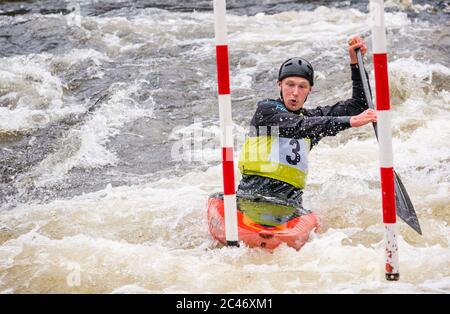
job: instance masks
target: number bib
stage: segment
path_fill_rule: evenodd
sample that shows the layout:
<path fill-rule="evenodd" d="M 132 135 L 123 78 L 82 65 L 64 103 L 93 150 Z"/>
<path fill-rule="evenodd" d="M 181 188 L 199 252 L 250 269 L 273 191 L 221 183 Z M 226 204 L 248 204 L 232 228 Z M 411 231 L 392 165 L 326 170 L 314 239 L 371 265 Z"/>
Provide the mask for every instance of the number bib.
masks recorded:
<path fill-rule="evenodd" d="M 269 161 L 279 163 L 288 166 L 295 167 L 303 172 L 307 173 L 308 169 L 308 155 L 310 148 L 310 142 L 304 139 L 295 139 L 279 137 L 274 137 L 272 141 L 272 148 L 270 153 L 268 157 Z"/>
<path fill-rule="evenodd" d="M 246 141 L 242 150 L 239 162 L 239 168 L 242 174 L 264 176 L 288 183 L 298 188 L 304 188 L 306 184 L 306 180 L 308 169 L 308 156 L 310 149 L 310 139 L 298 139 L 270 136 L 257 136 L 255 137 L 247 137 Z"/>

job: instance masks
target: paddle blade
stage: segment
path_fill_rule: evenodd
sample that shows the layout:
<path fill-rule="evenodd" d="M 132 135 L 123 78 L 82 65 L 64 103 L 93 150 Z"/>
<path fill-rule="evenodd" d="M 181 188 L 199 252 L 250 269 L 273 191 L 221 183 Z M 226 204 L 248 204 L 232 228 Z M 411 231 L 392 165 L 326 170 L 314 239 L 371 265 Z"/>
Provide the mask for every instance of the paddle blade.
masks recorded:
<path fill-rule="evenodd" d="M 420 226 L 414 207 L 404 186 L 400 178 L 396 172 L 394 172 L 395 186 L 396 206 L 397 216 L 399 217 L 419 234 L 422 235 L 421 227 Z"/>

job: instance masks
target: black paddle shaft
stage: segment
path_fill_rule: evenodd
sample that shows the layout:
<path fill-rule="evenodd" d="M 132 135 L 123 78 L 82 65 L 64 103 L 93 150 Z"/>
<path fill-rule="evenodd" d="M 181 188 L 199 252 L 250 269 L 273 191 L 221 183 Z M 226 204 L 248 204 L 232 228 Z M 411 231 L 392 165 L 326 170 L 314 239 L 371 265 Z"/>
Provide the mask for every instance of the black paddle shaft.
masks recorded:
<path fill-rule="evenodd" d="M 413 205 L 409 196 L 398 174 L 394 170 L 395 192 L 397 215 L 419 234 L 422 235 L 422 231 Z M 356 50 L 360 74 L 363 85 L 364 92 L 367 103 L 370 109 L 376 110 L 372 100 L 372 96 L 370 88 L 368 79 L 366 73 L 362 56 L 360 49 L 356 49 Z M 375 133 L 377 140 L 378 140 L 377 124 L 372 122 Z"/>

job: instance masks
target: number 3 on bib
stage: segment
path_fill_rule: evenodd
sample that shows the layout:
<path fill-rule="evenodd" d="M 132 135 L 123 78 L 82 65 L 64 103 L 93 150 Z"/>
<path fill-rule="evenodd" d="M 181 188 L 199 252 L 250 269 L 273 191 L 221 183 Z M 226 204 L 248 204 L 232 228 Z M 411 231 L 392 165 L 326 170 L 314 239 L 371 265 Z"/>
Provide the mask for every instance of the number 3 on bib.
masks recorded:
<path fill-rule="evenodd" d="M 274 139 L 271 152 L 269 158 L 270 161 L 279 163 L 288 166 L 293 167 L 304 172 L 307 172 L 308 166 L 308 155 L 310 148 L 310 139 L 296 139 L 279 137 Z"/>
<path fill-rule="evenodd" d="M 292 155 L 287 155 L 286 158 L 287 162 L 292 165 L 296 165 L 300 162 L 301 158 L 301 155 L 299 154 L 300 150 L 300 143 L 295 139 L 291 139 L 289 143 L 289 145 L 293 146 L 292 152 L 294 155 L 293 159 L 291 156 Z"/>

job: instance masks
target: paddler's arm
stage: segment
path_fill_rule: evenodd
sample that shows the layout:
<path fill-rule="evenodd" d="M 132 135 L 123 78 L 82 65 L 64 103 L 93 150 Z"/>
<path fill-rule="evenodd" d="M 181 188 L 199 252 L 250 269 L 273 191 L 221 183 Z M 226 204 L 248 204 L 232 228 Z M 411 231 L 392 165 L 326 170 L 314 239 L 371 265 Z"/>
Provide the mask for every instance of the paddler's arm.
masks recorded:
<path fill-rule="evenodd" d="M 279 128 L 280 136 L 292 138 L 315 138 L 319 139 L 325 136 L 331 136 L 335 135 L 340 131 L 344 130 L 351 127 L 349 116 L 333 117 L 308 117 L 289 112 L 285 110 L 280 109 L 282 106 L 260 104 L 255 114 L 253 122 L 256 127 L 264 127 L 266 126 Z"/>
<path fill-rule="evenodd" d="M 351 65 L 352 80 L 353 84 L 353 88 L 352 97 L 344 101 L 339 102 L 332 106 L 319 106 L 313 109 L 302 109 L 301 112 L 306 116 L 312 117 L 323 116 L 352 116 L 357 115 L 369 108 L 365 98 L 364 93 L 363 85 L 360 76 L 359 70 L 356 65 Z"/>
<path fill-rule="evenodd" d="M 333 136 L 343 130 L 353 127 L 359 127 L 371 122 L 376 122 L 376 112 L 370 109 L 358 115 L 354 116 L 344 116 L 336 117 L 330 116 L 312 117 L 308 117 L 285 111 L 282 106 L 270 105 L 260 103 L 254 117 L 252 124 L 257 127 L 278 127 L 279 132 L 279 136 L 291 138 L 310 138 L 313 145 L 317 144 L 324 136 Z"/>
<path fill-rule="evenodd" d="M 364 42 L 360 36 L 355 36 L 350 39 L 348 48 L 351 70 L 351 76 L 353 85 L 352 96 L 351 98 L 344 101 L 339 102 L 333 106 L 320 106 L 314 109 L 302 109 L 302 113 L 307 116 L 354 116 L 359 114 L 369 108 L 365 98 L 364 90 L 360 75 L 356 53 L 356 49 L 360 48 L 363 55 L 367 52 L 367 48 Z"/>

